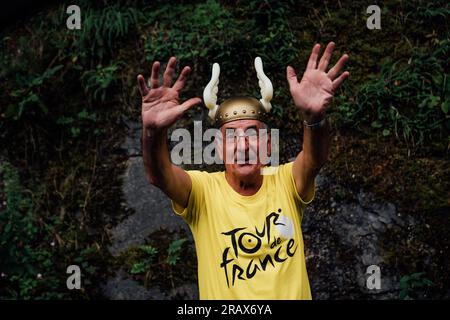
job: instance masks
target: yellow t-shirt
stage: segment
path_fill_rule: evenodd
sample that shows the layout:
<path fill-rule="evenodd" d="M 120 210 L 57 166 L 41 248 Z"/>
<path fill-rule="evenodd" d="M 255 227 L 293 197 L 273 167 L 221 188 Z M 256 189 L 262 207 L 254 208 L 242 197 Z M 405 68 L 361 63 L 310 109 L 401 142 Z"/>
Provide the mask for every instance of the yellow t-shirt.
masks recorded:
<path fill-rule="evenodd" d="M 314 198 L 304 202 L 297 193 L 292 172 L 292 162 L 280 166 L 274 175 L 263 175 L 263 183 L 257 193 L 251 196 L 240 195 L 226 182 L 224 171 L 211 173 L 196 170 L 188 171 L 192 181 L 192 188 L 186 209 L 172 203 L 174 211 L 183 217 L 189 225 L 194 237 L 198 261 L 198 274 L 200 299 L 311 299 L 311 295 L 305 262 L 303 239 L 301 229 L 301 221 L 304 209 Z"/>

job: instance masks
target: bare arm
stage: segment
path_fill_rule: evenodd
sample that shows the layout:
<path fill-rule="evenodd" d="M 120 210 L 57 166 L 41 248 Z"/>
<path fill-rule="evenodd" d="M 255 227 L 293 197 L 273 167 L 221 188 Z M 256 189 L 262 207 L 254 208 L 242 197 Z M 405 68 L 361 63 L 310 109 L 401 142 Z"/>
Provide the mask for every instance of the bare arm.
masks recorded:
<path fill-rule="evenodd" d="M 291 94 L 295 104 L 301 112 L 305 121 L 309 124 L 317 123 L 324 119 L 326 114 L 326 109 L 330 104 L 333 98 L 334 93 L 349 75 L 348 70 L 339 75 L 348 59 L 347 55 L 342 56 L 333 68 L 326 72 L 334 47 L 334 43 L 330 42 L 327 47 L 318 64 L 317 63 L 320 49 L 320 45 L 316 44 L 313 49 L 305 72 L 299 83 L 295 71 L 291 66 L 287 66 L 287 77 L 289 84 Z M 304 125 L 304 131 L 303 150 L 298 154 L 294 162 L 293 169 L 294 178 L 297 190 L 302 199 L 308 200 L 313 196 L 314 190 L 314 180 L 321 168 L 328 159 L 329 147 L 329 138 L 328 123 L 325 122 L 322 126 L 314 130 Z"/>
<path fill-rule="evenodd" d="M 189 176 L 184 170 L 172 164 L 170 158 L 167 143 L 167 134 L 168 128 L 176 122 L 187 109 L 201 102 L 201 98 L 191 98 L 180 105 L 179 98 L 179 92 L 184 88 L 186 77 L 190 71 L 189 67 L 184 68 L 176 82 L 172 85 L 172 79 L 176 60 L 173 56 L 169 61 L 163 77 L 163 83 L 160 87 L 159 78 L 159 70 L 160 66 L 159 62 L 154 62 L 152 68 L 151 80 L 152 89 L 148 88 L 142 75 L 138 75 L 137 79 L 142 98 L 142 114 L 143 135 L 142 139 L 143 157 L 146 176 L 150 183 L 158 187 L 172 199 L 177 204 L 186 208 L 192 184 Z"/>
<path fill-rule="evenodd" d="M 316 130 L 312 130 L 305 127 L 303 138 L 303 149 L 297 156 L 294 162 L 293 168 L 294 178 L 298 192 L 303 200 L 308 201 L 314 195 L 314 180 L 321 168 L 328 159 L 329 149 L 329 135 L 328 124 L 325 124 L 324 126 Z"/>

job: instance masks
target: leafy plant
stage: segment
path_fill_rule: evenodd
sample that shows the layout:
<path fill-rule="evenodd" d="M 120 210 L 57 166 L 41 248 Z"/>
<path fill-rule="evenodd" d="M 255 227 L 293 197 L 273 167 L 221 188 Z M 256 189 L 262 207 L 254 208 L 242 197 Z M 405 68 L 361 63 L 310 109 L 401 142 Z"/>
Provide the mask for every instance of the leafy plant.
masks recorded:
<path fill-rule="evenodd" d="M 439 3 L 430 2 L 425 5 L 420 5 L 415 8 L 412 12 L 412 19 L 419 19 L 424 22 L 428 22 L 434 19 L 447 19 L 450 15 L 450 8 L 447 6 L 443 6 Z"/>
<path fill-rule="evenodd" d="M 11 92 L 11 96 L 15 100 L 13 104 L 10 104 L 5 113 L 5 118 L 11 118 L 15 120 L 19 120 L 27 109 L 33 106 L 38 106 L 41 111 L 46 115 L 48 112 L 48 108 L 41 99 L 39 95 L 39 90 L 45 81 L 51 79 L 64 65 L 59 65 L 47 69 L 41 74 L 37 74 L 29 76 L 23 76 L 17 75 L 17 82 L 25 85 Z"/>
<path fill-rule="evenodd" d="M 147 271 L 150 267 L 157 253 L 157 249 L 149 245 L 144 245 L 139 247 L 140 250 L 145 253 L 145 258 L 142 260 L 133 264 L 133 265 L 130 271 L 131 274 L 141 274 Z"/>
<path fill-rule="evenodd" d="M 183 244 L 187 241 L 185 238 L 180 238 L 182 239 L 177 239 L 171 242 L 168 248 L 167 254 L 168 253 L 167 259 L 167 263 L 172 266 L 175 266 L 178 262 L 180 258 L 180 255 Z"/>
<path fill-rule="evenodd" d="M 421 289 L 432 286 L 434 285 L 432 281 L 426 278 L 425 277 L 423 272 L 418 273 L 414 273 L 410 275 L 404 276 L 400 279 L 400 299 L 411 299 L 414 294 L 416 293 L 417 289 Z"/>
<path fill-rule="evenodd" d="M 259 1 L 250 1 L 249 6 L 246 10 L 252 12 L 254 19 L 253 31 L 250 35 L 254 43 L 254 50 L 264 60 L 269 62 L 274 70 L 284 69 L 287 63 L 293 61 L 298 53 L 298 42 L 297 38 L 292 30 L 288 17 L 290 14 L 291 7 L 289 1 L 285 2 L 267 0 L 263 2 Z"/>
<path fill-rule="evenodd" d="M 111 54 L 113 49 L 117 47 L 120 41 L 126 37 L 131 31 L 136 29 L 138 23 L 142 17 L 141 11 L 131 7 L 123 7 L 119 4 L 110 5 L 102 8 L 94 8 L 91 1 L 87 1 L 83 11 L 83 26 L 80 32 L 75 35 L 74 47 L 83 55 L 89 58 L 88 60 L 100 61 L 104 58 L 106 54 Z"/>
<path fill-rule="evenodd" d="M 227 58 L 234 59 L 239 53 L 235 50 L 241 47 L 237 41 L 240 37 L 240 33 L 237 27 L 243 24 L 234 19 L 230 13 L 219 2 L 212 0 L 208 0 L 207 2 L 194 5 L 164 6 L 150 10 L 146 14 L 148 19 L 156 23 L 150 36 L 145 43 L 146 61 L 165 60 L 172 55 L 176 55 L 179 60 L 194 62 L 200 59 L 208 59 L 226 62 Z M 231 62 L 230 65 L 223 65 L 224 69 L 235 68 Z M 231 23 L 237 28 L 228 28 L 226 25 Z"/>
<path fill-rule="evenodd" d="M 85 92 L 91 96 L 93 100 L 104 102 L 108 91 L 113 86 L 117 79 L 116 71 L 118 70 L 119 66 L 116 64 L 111 64 L 113 65 L 105 66 L 97 65 L 96 69 L 87 71 L 82 75 L 82 79 L 85 88 Z"/>
<path fill-rule="evenodd" d="M 149 270 L 154 262 L 158 252 L 156 248 L 150 245 L 143 245 L 139 247 L 139 251 L 144 255 L 136 262 L 131 266 L 130 273 L 135 275 L 138 274 L 142 274 Z M 173 240 L 169 245 L 167 249 L 167 255 L 163 261 L 169 266 L 174 266 L 178 263 L 183 245 L 188 239 L 182 238 Z"/>
<path fill-rule="evenodd" d="M 89 125 L 96 121 L 97 117 L 95 113 L 90 113 L 85 109 L 84 109 L 78 113 L 74 116 L 62 116 L 57 119 L 57 124 L 64 126 L 68 129 L 70 133 L 73 138 L 77 138 L 81 133 L 89 131 Z M 96 129 L 93 134 L 98 134 L 100 129 Z"/>
<path fill-rule="evenodd" d="M 45 248 L 43 244 L 49 244 L 50 240 L 36 213 L 30 193 L 25 191 L 20 183 L 17 171 L 8 163 L 3 163 L 0 168 L 0 174 L 3 178 L 5 203 L 0 213 L 0 270 L 1 274 L 0 283 L 0 299 L 25 299 L 60 298 L 61 294 L 54 291 L 60 282 L 52 273 L 54 265 L 53 257 L 49 247 Z"/>
<path fill-rule="evenodd" d="M 370 125 L 373 130 L 380 131 L 384 137 L 392 134 L 413 146 L 418 145 L 437 137 L 447 134 L 450 117 L 448 110 L 450 98 L 450 84 L 448 80 L 448 75 L 444 69 L 450 47 L 448 40 L 443 40 L 435 49 L 432 54 L 416 50 L 406 64 L 402 64 L 398 61 L 386 64 L 382 69 L 381 76 L 366 84 L 361 85 L 355 97 L 350 99 L 345 94 L 338 97 L 339 104 L 338 111 L 344 123 L 351 123 L 355 125 L 363 123 Z"/>

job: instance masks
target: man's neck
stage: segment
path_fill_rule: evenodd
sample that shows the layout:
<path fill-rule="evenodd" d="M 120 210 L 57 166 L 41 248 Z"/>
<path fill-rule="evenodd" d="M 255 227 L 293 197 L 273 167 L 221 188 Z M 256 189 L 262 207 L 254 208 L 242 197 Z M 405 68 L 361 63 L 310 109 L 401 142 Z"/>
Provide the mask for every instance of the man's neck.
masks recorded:
<path fill-rule="evenodd" d="M 258 174 L 258 175 L 249 179 L 244 180 L 232 175 L 225 171 L 225 178 L 228 183 L 235 191 L 241 195 L 246 196 L 250 196 L 256 194 L 261 187 L 263 182 L 263 175 Z"/>

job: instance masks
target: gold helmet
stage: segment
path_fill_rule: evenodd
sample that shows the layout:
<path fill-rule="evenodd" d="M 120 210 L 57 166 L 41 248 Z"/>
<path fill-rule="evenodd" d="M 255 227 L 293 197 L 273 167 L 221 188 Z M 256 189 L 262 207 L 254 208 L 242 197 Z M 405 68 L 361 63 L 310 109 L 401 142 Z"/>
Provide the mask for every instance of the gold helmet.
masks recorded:
<path fill-rule="evenodd" d="M 267 122 L 267 115 L 271 108 L 271 101 L 273 94 L 273 87 L 271 81 L 264 73 L 261 58 L 257 57 L 255 60 L 255 67 L 259 83 L 262 98 L 258 100 L 252 97 L 233 97 L 224 101 L 219 105 L 217 105 L 217 98 L 220 69 L 219 64 L 215 63 L 213 65 L 211 80 L 205 88 L 203 94 L 204 101 L 206 106 L 209 110 L 209 116 L 217 127 L 221 127 L 225 123 L 237 120 L 248 119 L 252 119 L 259 120 L 263 122 Z"/>

